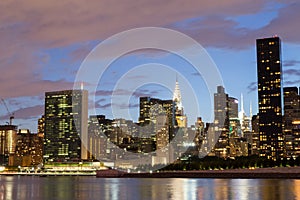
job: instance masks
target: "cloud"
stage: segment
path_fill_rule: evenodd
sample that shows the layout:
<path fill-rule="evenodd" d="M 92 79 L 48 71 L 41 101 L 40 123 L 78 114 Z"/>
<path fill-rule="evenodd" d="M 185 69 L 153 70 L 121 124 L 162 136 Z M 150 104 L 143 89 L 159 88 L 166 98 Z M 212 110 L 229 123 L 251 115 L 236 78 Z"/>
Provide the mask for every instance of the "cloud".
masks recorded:
<path fill-rule="evenodd" d="M 112 91 L 110 90 L 97 90 L 95 93 L 96 96 L 110 96 L 112 93 Z"/>
<path fill-rule="evenodd" d="M 131 104 L 117 104 L 117 106 L 121 109 L 128 109 L 135 108 L 139 108 L 140 105 L 139 104 L 135 104 L 129 103 Z"/>
<path fill-rule="evenodd" d="M 284 70 L 283 73 L 284 75 L 293 76 L 300 76 L 300 69 L 286 69 L 288 70 Z"/>
<path fill-rule="evenodd" d="M 116 33 L 133 28 L 147 26 L 156 26 L 171 27 L 184 32 L 195 38 L 203 45 L 225 48 L 245 48 L 253 44 L 253 39 L 266 34 L 268 35 L 276 33 L 282 36 L 285 41 L 292 42 L 299 42 L 299 28 L 298 23 L 300 3 L 288 3 L 280 11 L 277 18 L 260 30 L 250 30 L 243 28 L 238 28 L 238 23 L 225 17 L 228 16 L 239 16 L 263 12 L 269 1 L 263 0 L 230 0 L 219 2 L 214 2 L 206 0 L 194 1 L 183 5 L 181 1 L 175 0 L 167 4 L 158 0 L 152 1 L 140 1 L 126 0 L 119 2 L 106 0 L 100 1 L 92 0 L 88 3 L 80 1 L 63 0 L 56 4 L 46 1 L 17 1 L 7 0 L 0 3 L 1 20 L 0 33 L 1 42 L 0 49 L 0 61 L 1 71 L 5 72 L 5 76 L 0 77 L 1 83 L 5 83 L 0 86 L 0 93 L 7 97 L 24 96 L 28 89 L 31 96 L 41 93 L 40 85 L 47 90 L 55 90 L 59 88 L 69 88 L 72 84 L 64 80 L 52 81 L 44 81 L 49 78 L 42 76 L 42 72 L 47 63 L 52 62 L 51 57 L 43 52 L 54 48 L 65 48 L 77 44 L 76 48 L 67 55 L 66 61 L 70 62 L 83 59 L 94 46 L 93 41 L 100 41 Z M 183 26 L 177 25 L 179 21 L 184 22 Z M 186 19 L 196 19 L 188 23 Z M 74 69 L 71 74 L 74 76 Z"/>
<path fill-rule="evenodd" d="M 249 85 L 247 87 L 248 93 L 250 93 L 256 91 L 257 91 L 257 82 L 253 82 L 249 83 Z"/>
<path fill-rule="evenodd" d="M 152 97 L 160 93 L 158 92 L 160 91 L 155 90 L 141 89 L 137 90 L 132 94 L 132 95 L 137 98 L 142 97 L 143 97 L 147 96 Z"/>
<path fill-rule="evenodd" d="M 111 90 L 97 90 L 95 94 L 97 96 L 104 96 L 119 95 L 131 95 L 136 98 L 138 98 L 144 96 L 150 96 L 150 97 L 158 94 L 160 92 L 156 90 L 140 89 L 139 89 L 133 92 L 128 90 L 122 89 L 118 89 L 113 91 Z"/>
<path fill-rule="evenodd" d="M 290 86 L 294 86 L 300 84 L 300 80 L 296 80 L 294 81 L 284 81 L 284 87 Z"/>
<path fill-rule="evenodd" d="M 300 43 L 300 28 L 299 24 L 300 12 L 299 13 L 300 7 L 300 2 L 298 1 L 291 1 L 290 3 L 285 5 L 282 9 L 279 10 L 278 17 L 274 19 L 266 26 L 259 30 L 259 32 L 261 36 L 268 35 L 275 35 L 275 34 L 279 35 L 284 42 L 295 43 Z"/>
<path fill-rule="evenodd" d="M 285 60 L 283 64 L 284 67 L 293 67 L 300 64 L 300 61 L 296 60 Z"/>
<path fill-rule="evenodd" d="M 102 109 L 106 109 L 110 108 L 114 105 L 116 108 L 121 109 L 126 109 L 137 108 L 141 105 L 137 104 L 131 104 L 133 103 L 125 104 L 119 104 L 115 103 L 115 104 L 110 103 L 102 104 L 101 106 L 100 102 L 96 102 L 98 103 L 95 103 L 95 108 Z"/>
<path fill-rule="evenodd" d="M 198 72 L 193 72 L 195 73 L 191 73 L 191 75 L 196 76 L 200 76 L 202 75 Z"/>
<path fill-rule="evenodd" d="M 196 18 L 192 19 L 186 19 L 178 23 L 178 22 L 169 25 L 169 27 L 174 28 L 191 36 L 199 42 L 205 47 L 213 47 L 231 49 L 239 49 L 248 48 L 249 46 L 253 46 L 256 38 L 271 37 L 269 36 L 277 35 L 286 43 L 300 43 L 300 28 L 298 19 L 300 18 L 300 2 L 295 2 L 285 2 L 278 12 L 278 16 L 273 19 L 266 25 L 258 29 L 240 28 L 240 24 L 233 20 L 232 17 L 228 18 L 221 14 L 200 15 Z M 264 12 L 262 5 L 262 9 L 256 13 Z M 273 1 L 273 5 L 278 2 Z M 246 15 L 244 14 L 240 16 Z"/>
<path fill-rule="evenodd" d="M 100 103 L 100 102 L 96 103 L 95 104 L 95 108 L 104 109 L 110 108 L 112 105 L 111 103 L 101 104 Z"/>
<path fill-rule="evenodd" d="M 29 79 L 26 81 L 12 79 L 12 80 L 5 82 L 5 86 L 0 86 L 0 91 L 2 95 L 3 98 L 8 98 L 30 96 L 38 96 L 45 93 L 45 92 L 50 91 L 65 90 L 74 88 L 73 87 L 73 82 L 71 82 L 64 80 L 58 80 L 54 81 L 50 80 L 31 80 Z"/>
<path fill-rule="evenodd" d="M 121 89 L 117 89 L 115 90 L 97 90 L 95 94 L 97 96 L 104 96 L 119 95 L 127 95 L 133 93 L 127 90 Z"/>
<path fill-rule="evenodd" d="M 40 116 L 44 113 L 44 105 L 37 105 L 35 106 L 23 108 L 20 108 L 14 111 L 13 111 L 15 120 L 16 119 L 28 119 Z M 4 115 L 0 116 L 0 120 L 6 120 L 8 121 L 10 117 L 8 113 L 7 115 Z"/>
<path fill-rule="evenodd" d="M 1 14 L 0 21 L 7 22 L 2 27 L 3 32 L 14 30 L 18 31 L 10 37 L 14 37 L 22 35 L 25 40 L 31 41 L 50 46 L 62 46 L 72 44 L 78 42 L 103 38 L 115 33 L 131 28 L 143 26 L 161 26 L 187 18 L 194 17 L 200 15 L 210 15 L 214 13 L 221 15 L 236 15 L 254 13 L 260 11 L 264 6 L 267 1 L 256 0 L 252 1 L 248 0 L 243 1 L 237 0 L 228 0 L 225 2 L 213 2 L 208 0 L 194 1 L 183 5 L 181 0 L 175 0 L 168 4 L 157 0 L 151 1 L 141 1 L 125 0 L 121 3 L 117 1 L 102 0 L 104 1 L 90 0 L 89 3 L 79 1 L 63 0 L 57 3 L 29 0 L 25 2 L 6 1 L 1 3 L 0 8 Z"/>
<path fill-rule="evenodd" d="M 67 55 L 67 57 L 62 60 L 63 62 L 72 64 L 78 61 L 82 62 L 88 55 L 91 52 L 95 46 L 96 45 L 92 42 L 84 42 L 82 43 L 74 45 L 77 46 L 73 49 L 69 51 L 71 52 Z"/>

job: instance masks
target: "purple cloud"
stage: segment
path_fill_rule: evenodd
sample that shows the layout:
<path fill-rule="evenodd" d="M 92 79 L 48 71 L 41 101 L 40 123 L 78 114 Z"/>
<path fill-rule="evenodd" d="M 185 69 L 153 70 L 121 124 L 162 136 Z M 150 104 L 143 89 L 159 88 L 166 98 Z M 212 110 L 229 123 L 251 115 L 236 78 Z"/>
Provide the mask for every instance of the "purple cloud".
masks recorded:
<path fill-rule="evenodd" d="M 300 61 L 296 60 L 285 60 L 283 64 L 284 67 L 293 67 L 300 64 Z"/>
<path fill-rule="evenodd" d="M 284 85 L 285 87 L 288 86 L 294 86 L 300 84 L 300 80 L 297 80 L 293 81 L 284 81 Z"/>
<path fill-rule="evenodd" d="M 286 69 L 288 70 L 284 70 L 283 73 L 284 75 L 293 76 L 300 76 L 300 69 Z"/>
<path fill-rule="evenodd" d="M 41 116 L 44 112 L 44 105 L 37 105 L 35 106 L 23 108 L 20 108 L 14 111 L 13 111 L 15 120 L 16 119 L 28 119 Z M 9 120 L 10 116 L 11 115 L 8 114 L 0 116 L 0 120 Z"/>
<path fill-rule="evenodd" d="M 254 82 L 249 83 L 249 85 L 247 87 L 248 93 L 250 93 L 256 91 L 257 91 L 257 82 L 256 81 Z"/>

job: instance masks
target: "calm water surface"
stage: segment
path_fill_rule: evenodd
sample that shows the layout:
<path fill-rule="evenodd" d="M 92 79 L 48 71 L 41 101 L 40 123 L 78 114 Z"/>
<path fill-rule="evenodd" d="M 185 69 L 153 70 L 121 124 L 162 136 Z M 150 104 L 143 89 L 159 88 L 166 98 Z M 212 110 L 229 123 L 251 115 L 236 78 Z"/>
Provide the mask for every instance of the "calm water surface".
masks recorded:
<path fill-rule="evenodd" d="M 48 177 L 26 176 L 0 176 L 0 200 L 9 199 L 14 199 L 18 200 L 25 199 L 35 200 L 40 199 L 46 200 L 61 199 L 83 200 L 92 199 L 99 199 L 118 200 L 127 199 L 131 200 L 138 199 L 153 199 L 157 200 L 174 199 L 183 200 L 206 199 L 217 199 L 215 200 L 234 199 L 242 200 L 245 199 L 264 199 L 268 200 L 287 199 L 300 199 L 300 180 L 252 179 L 193 179 L 175 178 L 165 179 L 147 178 L 143 179 L 129 178 L 114 179 L 90 177 Z"/>

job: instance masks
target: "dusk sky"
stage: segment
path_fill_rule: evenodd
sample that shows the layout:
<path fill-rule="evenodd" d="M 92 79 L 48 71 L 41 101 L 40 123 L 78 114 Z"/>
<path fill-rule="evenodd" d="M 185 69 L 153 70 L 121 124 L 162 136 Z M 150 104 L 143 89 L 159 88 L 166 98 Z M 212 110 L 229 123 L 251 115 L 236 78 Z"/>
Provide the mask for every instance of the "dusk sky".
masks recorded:
<path fill-rule="evenodd" d="M 256 65 L 256 39 L 278 35 L 282 42 L 282 54 L 283 86 L 300 86 L 300 23 L 300 2 L 296 0 L 276 1 L 263 0 L 191 1 L 183 1 L 175 0 L 168 3 L 164 1 L 134 1 L 130 0 L 116 1 L 106 0 L 98 1 L 94 0 L 86 1 L 62 0 L 57 3 L 50 1 L 16 1 L 6 0 L 0 2 L 0 68 L 2 72 L 0 90 L 0 97 L 4 99 L 9 109 L 15 116 L 14 123 L 20 127 L 36 132 L 37 120 L 44 113 L 44 92 L 49 91 L 72 89 L 76 73 L 84 59 L 94 47 L 107 38 L 120 32 L 139 27 L 162 27 L 179 31 L 193 38 L 205 48 L 217 66 L 223 79 L 226 92 L 230 96 L 239 98 L 243 92 L 245 112 L 249 115 L 249 103 L 253 104 L 253 114 L 257 114 Z M 154 62 L 171 66 L 180 72 L 179 81 L 183 97 L 183 101 L 188 102 L 188 97 L 184 95 L 185 91 L 182 76 L 192 82 L 199 75 L 187 70 L 187 63 L 168 53 L 146 51 L 142 53 L 131 53 L 117 60 L 108 71 L 96 94 L 96 108 L 98 114 L 105 114 L 110 119 L 110 96 L 116 82 L 120 77 L 134 66 Z M 138 109 L 138 96 L 151 96 L 164 99 L 172 98 L 172 91 L 166 89 L 156 85 L 146 85 L 137 90 L 131 100 L 132 120 L 137 121 Z M 199 83 L 200 115 L 206 121 L 210 121 L 209 114 L 211 109 L 204 97 L 207 93 L 201 89 L 206 86 Z M 9 119 L 5 106 L 0 104 L 0 123 L 5 124 Z M 133 78 L 142 79 L 149 74 L 141 72 Z M 193 124 L 196 119 L 189 119 L 189 124 Z M 176 74 L 174 73 L 174 88 Z"/>

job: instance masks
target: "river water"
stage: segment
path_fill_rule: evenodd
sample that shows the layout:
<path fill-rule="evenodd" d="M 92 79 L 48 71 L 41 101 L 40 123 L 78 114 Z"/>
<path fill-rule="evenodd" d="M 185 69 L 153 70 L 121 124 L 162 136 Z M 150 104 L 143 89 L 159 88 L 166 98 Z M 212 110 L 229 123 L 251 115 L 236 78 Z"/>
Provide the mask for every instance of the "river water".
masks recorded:
<path fill-rule="evenodd" d="M 225 200 L 226 199 L 236 199 L 240 200 L 247 199 L 264 199 L 268 200 L 293 199 L 300 199 L 300 180 L 286 179 L 197 179 L 173 178 L 102 178 L 78 176 L 52 177 L 24 176 L 0 176 L 0 200 L 8 199 L 19 200 L 25 199 L 36 200 L 52 200 L 56 199 L 71 200 L 85 200 L 96 199 L 119 200 L 126 199 L 130 200 L 141 199 L 145 200 L 147 199 L 164 200 L 169 199 L 184 200 L 207 199 Z"/>

